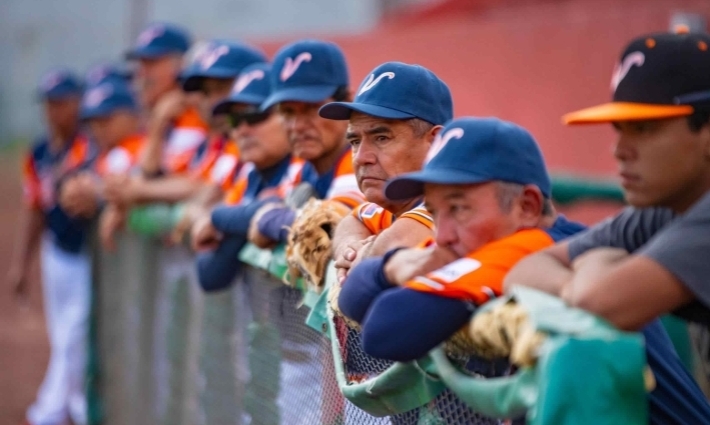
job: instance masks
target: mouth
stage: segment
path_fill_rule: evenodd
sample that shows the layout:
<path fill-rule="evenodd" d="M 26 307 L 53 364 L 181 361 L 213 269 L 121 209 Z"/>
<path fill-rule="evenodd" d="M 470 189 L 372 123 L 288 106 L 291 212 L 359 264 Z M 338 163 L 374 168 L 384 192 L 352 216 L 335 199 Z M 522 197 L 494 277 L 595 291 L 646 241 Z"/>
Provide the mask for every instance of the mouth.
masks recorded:
<path fill-rule="evenodd" d="M 640 176 L 636 174 L 628 172 L 620 172 L 619 175 L 621 179 L 621 184 L 624 188 L 625 187 L 631 186 L 639 183 L 640 181 Z"/>

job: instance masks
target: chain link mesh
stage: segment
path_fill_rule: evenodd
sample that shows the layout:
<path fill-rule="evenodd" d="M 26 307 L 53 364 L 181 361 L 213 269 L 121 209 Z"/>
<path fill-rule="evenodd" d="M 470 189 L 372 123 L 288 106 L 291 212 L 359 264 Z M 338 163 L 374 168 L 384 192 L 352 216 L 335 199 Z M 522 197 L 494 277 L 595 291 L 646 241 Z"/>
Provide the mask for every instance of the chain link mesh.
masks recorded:
<path fill-rule="evenodd" d="M 325 333 L 311 328 L 305 322 L 310 309 L 302 304 L 303 292 L 286 286 L 261 270 L 246 267 L 229 290 L 203 295 L 197 284 L 190 256 L 176 248 L 169 251 L 137 236 L 126 235 L 120 242 L 118 252 L 99 261 L 98 290 L 99 349 L 102 373 L 100 387 L 106 409 L 105 424 L 128 424 L 311 425 L 315 424 L 332 425 L 359 424 L 368 425 L 499 424 L 498 420 L 485 418 L 469 409 L 448 390 L 424 406 L 392 417 L 374 417 L 346 400 L 338 388 L 330 341 Z M 339 323 L 337 331 L 347 378 L 352 381 L 360 381 L 383 373 L 393 363 L 370 357 L 362 351 L 358 332 Z M 480 359 L 458 359 L 470 372 L 495 377 L 505 372 L 505 366 Z"/>

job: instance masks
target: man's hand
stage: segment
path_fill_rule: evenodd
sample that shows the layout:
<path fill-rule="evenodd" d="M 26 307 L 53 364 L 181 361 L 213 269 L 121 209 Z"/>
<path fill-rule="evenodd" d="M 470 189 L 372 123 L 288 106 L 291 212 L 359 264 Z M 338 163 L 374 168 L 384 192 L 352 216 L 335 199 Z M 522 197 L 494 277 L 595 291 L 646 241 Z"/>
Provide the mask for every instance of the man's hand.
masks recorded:
<path fill-rule="evenodd" d="M 283 207 L 283 204 L 274 202 L 275 203 L 268 203 L 259 208 L 253 216 L 250 222 L 247 236 L 249 241 L 258 247 L 264 249 L 270 249 L 276 246 L 277 242 L 272 240 L 261 233 L 258 228 L 258 223 L 266 213 L 274 209 Z"/>
<path fill-rule="evenodd" d="M 59 199 L 60 206 L 71 216 L 78 217 L 90 218 L 96 213 L 98 208 L 97 189 L 95 179 L 87 173 L 82 173 L 63 182 L 60 188 Z"/>
<path fill-rule="evenodd" d="M 11 267 L 6 278 L 12 297 L 23 304 L 28 297 L 27 266 L 20 264 L 13 264 Z"/>
<path fill-rule="evenodd" d="M 191 247 L 196 252 L 216 249 L 221 241 L 223 236 L 213 225 L 211 219 L 211 214 L 207 213 L 198 218 L 192 227 L 191 234 Z"/>
<path fill-rule="evenodd" d="M 346 278 L 349 271 L 363 259 L 369 247 L 371 247 L 375 239 L 376 235 L 370 235 L 368 238 L 348 244 L 342 251 L 342 253 L 335 260 L 336 275 L 339 283 L 342 283 Z"/>
<path fill-rule="evenodd" d="M 131 177 L 126 174 L 112 174 L 104 177 L 104 196 L 107 201 L 126 209 L 135 203 L 136 195 L 136 186 L 138 183 L 136 177 Z"/>
<path fill-rule="evenodd" d="M 179 89 L 176 89 L 163 95 L 154 107 L 151 118 L 151 124 L 161 127 L 165 126 L 185 110 L 186 104 L 186 97 L 183 91 Z"/>
<path fill-rule="evenodd" d="M 174 227 L 169 238 L 170 243 L 176 244 L 180 244 L 199 218 L 205 215 L 209 215 L 210 211 L 202 205 L 193 202 L 189 202 L 184 206 L 180 219 Z"/>
<path fill-rule="evenodd" d="M 399 286 L 416 277 L 421 276 L 438 269 L 460 258 L 452 251 L 446 248 L 435 246 L 432 247 L 403 249 L 394 254 L 385 265 L 385 275 L 388 281 Z"/>
<path fill-rule="evenodd" d="M 126 216 L 126 211 L 119 208 L 112 204 L 105 208 L 100 218 L 99 225 L 99 236 L 102 246 L 109 252 L 115 251 L 115 243 L 114 238 L 117 231 L 124 227 Z"/>

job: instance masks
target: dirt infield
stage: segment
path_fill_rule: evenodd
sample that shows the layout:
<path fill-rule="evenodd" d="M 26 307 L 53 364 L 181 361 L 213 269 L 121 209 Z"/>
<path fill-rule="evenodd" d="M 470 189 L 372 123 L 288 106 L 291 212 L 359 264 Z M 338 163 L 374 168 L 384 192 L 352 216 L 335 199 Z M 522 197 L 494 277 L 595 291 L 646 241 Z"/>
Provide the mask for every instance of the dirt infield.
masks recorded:
<path fill-rule="evenodd" d="M 33 400 L 44 373 L 49 357 L 49 350 L 42 306 L 41 290 L 36 258 L 34 264 L 29 302 L 21 306 L 13 300 L 6 282 L 6 276 L 16 235 L 18 220 L 21 210 L 21 191 L 17 156 L 4 151 L 0 153 L 0 222 L 0 306 L 0 425 L 14 425 L 22 422 L 26 409 Z"/>

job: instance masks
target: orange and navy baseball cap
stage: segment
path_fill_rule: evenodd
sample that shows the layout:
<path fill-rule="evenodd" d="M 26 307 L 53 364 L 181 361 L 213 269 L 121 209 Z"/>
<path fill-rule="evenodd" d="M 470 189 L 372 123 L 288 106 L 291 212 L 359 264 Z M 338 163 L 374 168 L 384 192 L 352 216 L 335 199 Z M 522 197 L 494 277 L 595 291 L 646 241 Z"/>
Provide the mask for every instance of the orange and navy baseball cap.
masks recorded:
<path fill-rule="evenodd" d="M 614 98 L 611 102 L 563 115 L 563 122 L 567 124 L 585 124 L 624 121 L 664 119 L 691 115 L 698 106 L 710 107 L 710 35 L 702 33 L 690 33 L 686 31 L 680 33 L 658 33 L 646 35 L 636 38 L 627 46 L 613 72 L 611 84 Z"/>

